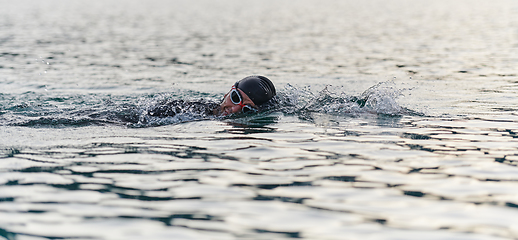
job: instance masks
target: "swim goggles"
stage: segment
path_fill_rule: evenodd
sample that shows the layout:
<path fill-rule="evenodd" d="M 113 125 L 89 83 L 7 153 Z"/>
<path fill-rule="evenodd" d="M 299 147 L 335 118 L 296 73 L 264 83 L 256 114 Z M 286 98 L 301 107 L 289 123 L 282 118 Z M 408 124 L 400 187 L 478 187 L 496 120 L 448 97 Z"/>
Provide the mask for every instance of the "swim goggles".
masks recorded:
<path fill-rule="evenodd" d="M 258 111 L 257 109 L 252 107 L 253 106 L 243 104 L 243 99 L 240 93 L 236 88 L 234 84 L 230 92 L 230 98 L 232 102 L 233 103 L 237 105 L 241 106 L 241 111 L 244 113 L 256 112 Z"/>

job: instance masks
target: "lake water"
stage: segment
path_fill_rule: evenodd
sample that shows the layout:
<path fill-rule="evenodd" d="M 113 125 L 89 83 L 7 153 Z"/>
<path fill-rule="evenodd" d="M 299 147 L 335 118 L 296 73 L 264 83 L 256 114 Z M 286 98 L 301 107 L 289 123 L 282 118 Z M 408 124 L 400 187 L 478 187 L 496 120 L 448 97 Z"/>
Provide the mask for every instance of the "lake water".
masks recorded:
<path fill-rule="evenodd" d="M 1 1 L 0 28 L 0 239 L 34 240 L 49 239 L 320 239 L 518 239 L 518 24 L 518 0 L 477 1 L 416 0 L 318 1 L 237 1 L 135 1 L 97 0 L 89 1 Z M 165 118 L 148 117 L 147 110 L 165 99 L 208 100 L 219 101 L 235 81 L 252 74 L 267 75 L 276 85 L 281 105 L 278 109 L 253 115 L 221 118 L 188 115 Z M 370 97 L 364 109 L 345 101 L 357 95 Z"/>

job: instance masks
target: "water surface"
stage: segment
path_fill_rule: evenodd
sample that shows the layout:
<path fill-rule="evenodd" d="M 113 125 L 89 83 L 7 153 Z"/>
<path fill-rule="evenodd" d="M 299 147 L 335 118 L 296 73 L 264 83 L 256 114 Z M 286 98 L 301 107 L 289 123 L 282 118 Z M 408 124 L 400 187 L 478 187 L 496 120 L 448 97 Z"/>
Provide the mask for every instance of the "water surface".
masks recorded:
<path fill-rule="evenodd" d="M 59 239 L 514 239 L 518 238 L 518 117 L 515 113 L 518 90 L 518 3 L 510 0 L 486 1 L 247 1 L 97 1 L 26 1 L 1 3 L 0 22 L 0 238 L 12 240 Z M 188 115 L 168 118 L 149 118 L 147 111 L 164 99 L 206 100 L 219 101 L 235 81 L 252 74 L 267 75 L 276 85 L 281 105 L 276 109 L 255 115 L 222 117 Z M 348 99 L 366 96 L 370 97 L 363 109 Z"/>

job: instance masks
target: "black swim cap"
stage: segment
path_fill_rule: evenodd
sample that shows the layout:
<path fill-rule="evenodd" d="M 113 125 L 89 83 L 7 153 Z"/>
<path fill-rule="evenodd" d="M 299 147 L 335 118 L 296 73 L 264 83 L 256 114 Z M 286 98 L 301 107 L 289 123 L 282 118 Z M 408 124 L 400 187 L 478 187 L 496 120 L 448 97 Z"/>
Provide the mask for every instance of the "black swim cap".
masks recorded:
<path fill-rule="evenodd" d="M 274 86 L 272 82 L 267 78 L 263 76 L 249 76 L 235 83 L 235 87 L 241 90 L 248 95 L 248 96 L 254 103 L 254 104 L 258 106 L 269 101 L 271 99 L 276 95 L 276 91 Z"/>

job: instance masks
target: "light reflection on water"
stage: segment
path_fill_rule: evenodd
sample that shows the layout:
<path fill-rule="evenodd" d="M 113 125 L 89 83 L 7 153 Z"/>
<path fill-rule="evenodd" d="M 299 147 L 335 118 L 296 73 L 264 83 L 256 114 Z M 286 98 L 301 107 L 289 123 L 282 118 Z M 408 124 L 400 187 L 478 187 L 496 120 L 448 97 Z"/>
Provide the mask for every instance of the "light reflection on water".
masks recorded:
<path fill-rule="evenodd" d="M 479 239 L 518 239 L 518 152 L 516 102 L 518 5 L 513 1 L 319 1 L 198 1 L 153 1 L 145 3 L 112 1 L 64 2 L 45 0 L 2 4 L 0 26 L 0 238 L 24 240 L 45 239 Z M 134 124 L 149 106 L 164 98 L 218 100 L 237 79 L 256 73 L 267 75 L 277 84 L 282 107 L 256 116 L 198 119 L 186 122 L 178 119 L 152 119 Z M 347 102 L 352 96 L 370 96 L 365 109 Z"/>
<path fill-rule="evenodd" d="M 269 236 L 276 238 L 296 237 L 340 239 L 345 234 L 386 238 L 419 238 L 424 234 L 433 239 L 494 239 L 490 235 L 505 237 L 516 236 L 514 219 L 518 218 L 516 187 L 518 178 L 516 141 L 513 137 L 518 125 L 514 122 L 501 122 L 478 120 L 403 117 L 397 127 L 367 124 L 365 119 L 354 118 L 332 127 L 321 127 L 289 117 L 277 116 L 277 122 L 267 126 L 274 131 L 261 131 L 216 121 L 186 123 L 146 129 L 107 129 L 103 127 L 88 127 L 72 129 L 54 129 L 8 128 L 20 133 L 33 134 L 25 149 L 7 149 L 3 151 L 0 198 L 2 226 L 14 233 L 51 237 L 98 237 L 110 239 L 126 238 L 138 234 L 154 238 L 166 237 L 224 239 Z M 49 140 L 66 136 L 74 136 L 61 143 Z"/>

